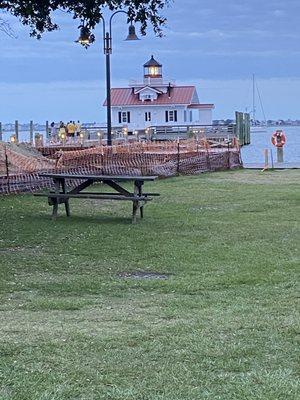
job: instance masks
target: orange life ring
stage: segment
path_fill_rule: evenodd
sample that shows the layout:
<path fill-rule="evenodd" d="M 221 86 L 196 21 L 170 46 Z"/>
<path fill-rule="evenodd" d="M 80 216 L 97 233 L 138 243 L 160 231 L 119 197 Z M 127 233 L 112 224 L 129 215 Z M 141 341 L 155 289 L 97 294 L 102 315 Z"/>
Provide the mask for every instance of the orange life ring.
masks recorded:
<path fill-rule="evenodd" d="M 276 130 L 272 135 L 271 140 L 272 144 L 277 147 L 283 147 L 285 145 L 286 141 L 286 137 L 283 131 L 281 130 Z"/>

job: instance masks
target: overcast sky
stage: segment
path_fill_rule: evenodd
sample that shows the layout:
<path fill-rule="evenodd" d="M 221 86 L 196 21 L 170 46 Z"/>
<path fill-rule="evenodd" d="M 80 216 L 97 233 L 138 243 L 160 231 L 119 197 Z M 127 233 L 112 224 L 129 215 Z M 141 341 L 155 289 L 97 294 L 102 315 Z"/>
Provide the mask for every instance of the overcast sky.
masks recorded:
<path fill-rule="evenodd" d="M 300 118 L 299 104 L 300 90 L 300 4 L 299 0 L 189 0 L 175 0 L 173 6 L 163 12 L 168 20 L 164 38 L 156 38 L 149 29 L 147 36 L 136 42 L 126 42 L 122 40 L 127 36 L 126 17 L 121 14 L 114 21 L 114 37 L 112 61 L 112 86 L 126 86 L 129 79 L 142 79 L 142 64 L 153 54 L 163 65 L 164 78 L 175 79 L 177 84 L 196 84 L 201 102 L 215 102 L 214 118 L 232 118 L 235 110 L 251 109 L 251 81 L 253 72 L 256 77 L 267 119 L 280 118 Z M 98 40 L 90 49 L 86 50 L 74 42 L 78 37 L 77 22 L 73 21 L 70 16 L 60 11 L 55 16 L 61 27 L 59 31 L 45 34 L 40 42 L 29 36 L 28 28 L 21 26 L 17 19 L 9 18 L 18 39 L 12 39 L 0 33 L 0 121 L 7 122 L 17 119 L 25 123 L 32 119 L 39 122 L 46 120 L 65 120 L 76 119 L 101 122 L 105 120 L 105 113 L 102 105 L 105 95 L 105 68 L 100 25 L 95 32 Z M 258 103 L 258 119 L 262 117 Z"/>

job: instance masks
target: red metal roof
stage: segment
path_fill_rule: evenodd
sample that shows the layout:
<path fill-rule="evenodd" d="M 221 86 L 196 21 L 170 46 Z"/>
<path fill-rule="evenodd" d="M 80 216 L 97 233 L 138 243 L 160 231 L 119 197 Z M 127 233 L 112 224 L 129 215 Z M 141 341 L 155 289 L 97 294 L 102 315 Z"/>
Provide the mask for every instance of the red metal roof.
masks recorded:
<path fill-rule="evenodd" d="M 144 101 L 139 100 L 139 96 L 134 94 L 132 88 L 115 88 L 111 89 L 111 102 L 112 106 L 139 106 L 143 105 L 147 106 L 152 105 L 171 105 L 175 104 L 190 105 L 192 102 L 193 97 L 196 90 L 195 86 L 176 86 L 171 88 L 170 99 L 168 93 L 159 95 L 157 100 L 150 102 Z M 103 105 L 106 106 L 106 100 Z"/>
<path fill-rule="evenodd" d="M 189 107 L 187 108 L 192 109 L 205 109 L 209 108 L 212 109 L 214 108 L 214 104 L 201 104 L 203 103 L 195 104 L 194 103 L 187 106 Z"/>

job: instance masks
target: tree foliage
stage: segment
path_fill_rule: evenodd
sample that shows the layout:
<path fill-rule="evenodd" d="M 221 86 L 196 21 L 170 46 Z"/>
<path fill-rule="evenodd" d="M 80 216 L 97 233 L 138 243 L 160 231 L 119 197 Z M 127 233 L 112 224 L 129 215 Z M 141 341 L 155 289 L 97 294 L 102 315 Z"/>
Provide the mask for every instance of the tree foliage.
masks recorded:
<path fill-rule="evenodd" d="M 22 23 L 31 27 L 31 35 L 40 38 L 44 32 L 58 29 L 59 27 L 55 20 L 55 11 L 60 10 L 70 14 L 73 19 L 77 19 L 90 29 L 94 29 L 97 24 L 101 21 L 102 14 L 105 9 L 112 11 L 123 9 L 128 12 L 128 21 L 139 22 L 141 25 L 141 33 L 145 34 L 148 25 L 152 25 L 154 31 L 157 35 L 161 35 L 165 19 L 160 12 L 173 0 L 81 0 L 77 1 L 73 0 L 0 0 L 0 10 L 4 10 L 19 18 Z"/>

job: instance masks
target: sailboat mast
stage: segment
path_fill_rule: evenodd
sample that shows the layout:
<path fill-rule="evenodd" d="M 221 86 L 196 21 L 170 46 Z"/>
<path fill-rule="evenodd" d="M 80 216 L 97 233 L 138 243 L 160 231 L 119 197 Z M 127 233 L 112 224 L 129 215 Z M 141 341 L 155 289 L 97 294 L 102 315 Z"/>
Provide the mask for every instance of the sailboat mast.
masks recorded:
<path fill-rule="evenodd" d="M 255 76 L 253 73 L 253 103 L 252 107 L 253 111 L 253 123 L 255 123 L 256 119 L 256 113 L 255 98 Z"/>

